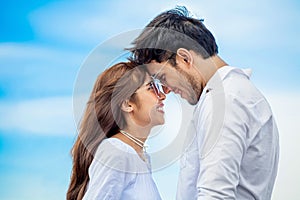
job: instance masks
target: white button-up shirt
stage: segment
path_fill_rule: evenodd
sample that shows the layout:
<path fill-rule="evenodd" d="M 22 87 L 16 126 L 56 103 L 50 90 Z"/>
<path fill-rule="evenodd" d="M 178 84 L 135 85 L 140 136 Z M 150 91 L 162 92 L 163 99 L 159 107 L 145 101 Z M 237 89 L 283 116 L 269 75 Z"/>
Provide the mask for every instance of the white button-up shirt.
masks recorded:
<path fill-rule="evenodd" d="M 271 199 L 272 191 L 277 173 L 279 150 L 279 141 L 278 130 L 270 107 L 267 101 L 254 85 L 249 80 L 250 70 L 243 70 L 229 66 L 225 66 L 217 70 L 204 89 L 196 106 L 186 141 L 180 165 L 180 171 L 177 194 L 177 200 L 191 200 L 195 199 L 202 200 L 218 199 L 265 200 Z"/>

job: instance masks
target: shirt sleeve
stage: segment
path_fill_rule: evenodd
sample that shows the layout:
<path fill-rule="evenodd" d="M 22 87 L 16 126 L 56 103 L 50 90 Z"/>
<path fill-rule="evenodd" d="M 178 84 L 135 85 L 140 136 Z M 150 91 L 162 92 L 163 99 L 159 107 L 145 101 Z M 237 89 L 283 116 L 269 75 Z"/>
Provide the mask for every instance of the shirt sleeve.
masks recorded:
<path fill-rule="evenodd" d="M 197 183 L 197 196 L 198 200 L 223 199 L 236 199 L 236 188 L 239 182 L 239 175 L 242 158 L 246 148 L 247 118 L 247 108 L 233 96 L 225 96 L 224 104 L 220 103 L 216 105 L 210 104 L 202 117 L 198 122 L 199 132 L 198 137 L 199 145 L 198 143 L 200 165 Z M 216 108 L 218 106 L 223 106 L 224 110 Z"/>
<path fill-rule="evenodd" d="M 89 169 L 89 174 L 90 180 L 85 194 L 83 200 L 92 200 L 90 199 L 97 200 L 117 200 L 121 199 L 122 193 L 125 187 L 129 185 L 134 178 L 134 174 L 126 172 L 126 166 L 128 165 L 128 161 L 125 157 L 118 153 L 114 149 L 110 149 L 106 147 L 98 151 Z"/>

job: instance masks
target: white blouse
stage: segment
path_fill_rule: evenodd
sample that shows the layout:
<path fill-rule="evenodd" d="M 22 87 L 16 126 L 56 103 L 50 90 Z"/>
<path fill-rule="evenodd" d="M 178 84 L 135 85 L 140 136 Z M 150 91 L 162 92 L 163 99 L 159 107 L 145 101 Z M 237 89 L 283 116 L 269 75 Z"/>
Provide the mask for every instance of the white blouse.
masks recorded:
<path fill-rule="evenodd" d="M 143 161 L 132 147 L 116 138 L 109 138 L 102 141 L 97 150 L 93 160 L 89 168 L 89 174 L 90 180 L 85 194 L 82 200 L 156 200 L 161 200 L 161 198 L 155 183 L 152 177 L 150 163 L 148 154 L 145 153 L 146 161 Z"/>

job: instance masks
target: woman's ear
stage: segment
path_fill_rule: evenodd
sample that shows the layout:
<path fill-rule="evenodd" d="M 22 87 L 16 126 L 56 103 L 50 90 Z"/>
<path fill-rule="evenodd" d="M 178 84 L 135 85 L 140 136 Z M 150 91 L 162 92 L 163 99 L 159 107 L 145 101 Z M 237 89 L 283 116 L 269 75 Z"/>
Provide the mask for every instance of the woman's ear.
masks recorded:
<path fill-rule="evenodd" d="M 121 110 L 125 112 L 129 112 L 128 113 L 133 111 L 133 108 L 129 101 L 130 100 L 126 100 L 122 102 L 121 106 Z"/>
<path fill-rule="evenodd" d="M 187 67 L 192 66 L 193 61 L 193 57 L 189 50 L 188 50 L 184 48 L 179 48 L 177 51 L 177 55 L 179 58 L 180 60 L 181 58 L 181 62 L 183 61 L 185 65 L 186 63 Z"/>

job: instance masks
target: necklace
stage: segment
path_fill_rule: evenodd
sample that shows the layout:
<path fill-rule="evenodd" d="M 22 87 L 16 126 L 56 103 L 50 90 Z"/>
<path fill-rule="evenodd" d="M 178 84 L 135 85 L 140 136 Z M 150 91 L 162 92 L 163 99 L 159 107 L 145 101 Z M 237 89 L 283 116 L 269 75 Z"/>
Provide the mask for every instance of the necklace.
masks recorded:
<path fill-rule="evenodd" d="M 121 133 L 129 139 L 139 146 L 144 150 L 142 151 L 146 151 L 145 147 L 146 148 L 148 147 L 144 142 L 133 136 L 127 132 L 123 130 L 120 130 Z"/>

